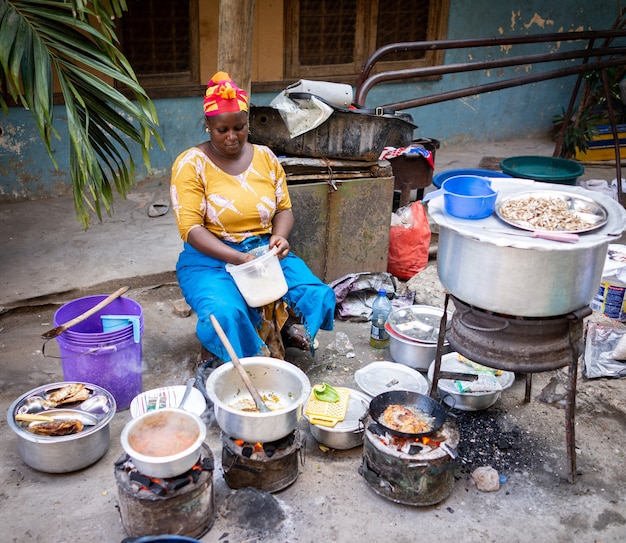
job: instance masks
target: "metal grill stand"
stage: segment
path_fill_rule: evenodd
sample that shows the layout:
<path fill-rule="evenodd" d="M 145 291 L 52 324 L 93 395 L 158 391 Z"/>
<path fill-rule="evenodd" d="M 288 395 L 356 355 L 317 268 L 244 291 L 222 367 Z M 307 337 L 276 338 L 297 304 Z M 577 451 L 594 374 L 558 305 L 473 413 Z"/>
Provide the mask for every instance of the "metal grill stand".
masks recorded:
<path fill-rule="evenodd" d="M 550 361 L 549 367 L 543 367 L 539 364 L 526 364 L 517 369 L 526 374 L 525 403 L 530 401 L 532 381 L 532 374 L 560 367 L 568 366 L 568 374 L 565 413 L 565 423 L 566 445 L 568 457 L 569 473 L 568 479 L 571 484 L 576 483 L 575 420 L 575 404 L 579 351 L 579 341 L 582 336 L 582 319 L 591 313 L 591 308 L 582 308 L 565 316 L 567 337 L 563 338 L 566 344 L 569 355 L 564 363 L 557 363 L 555 368 L 555 360 Z M 515 371 L 510 361 L 501 359 L 491 353 L 486 359 L 485 355 L 477 357 L 475 352 L 467 349 L 462 342 L 454 342 L 453 338 L 448 338 L 450 345 L 462 355 L 489 367 L 511 371 Z M 445 292 L 444 309 L 440 324 L 433 376 L 430 392 L 431 397 L 435 397 L 441 366 L 441 360 L 447 325 L 447 312 L 450 296 L 449 292 Z"/>

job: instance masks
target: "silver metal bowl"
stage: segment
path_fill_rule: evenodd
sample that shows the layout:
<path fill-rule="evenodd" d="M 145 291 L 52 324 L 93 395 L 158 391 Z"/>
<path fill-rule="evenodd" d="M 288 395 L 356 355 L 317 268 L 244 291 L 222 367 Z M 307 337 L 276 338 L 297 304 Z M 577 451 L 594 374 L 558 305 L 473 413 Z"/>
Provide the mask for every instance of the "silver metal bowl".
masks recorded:
<path fill-rule="evenodd" d="M 472 412 L 486 409 L 494 405 L 501 397 L 502 393 L 514 383 L 515 375 L 513 372 L 504 371 L 496 378 L 502 389 L 500 390 L 477 392 L 460 392 L 453 381 L 449 379 L 438 379 L 437 392 L 440 398 L 443 398 L 444 403 L 447 403 L 446 396 L 451 396 L 454 400 L 450 402 L 453 408 L 462 411 Z M 442 356 L 440 371 L 444 371 L 466 373 L 480 373 L 458 360 L 458 353 L 452 352 Z M 428 377 L 431 384 L 434 376 L 434 360 L 428 371 Z"/>
<path fill-rule="evenodd" d="M 361 445 L 363 441 L 364 429 L 364 418 L 368 416 L 370 399 L 367 395 L 359 391 L 350 388 L 350 395 L 346 414 L 343 421 L 338 422 L 334 427 L 312 424 L 309 420 L 309 428 L 312 435 L 318 442 L 330 448 L 342 450 L 350 449 Z M 305 418 L 308 418 L 305 413 Z"/>
<path fill-rule="evenodd" d="M 15 400 L 8 410 L 7 419 L 9 426 L 16 434 L 19 452 L 22 459 L 27 465 L 39 471 L 51 473 L 64 473 L 76 471 L 92 465 L 106 453 L 110 445 L 110 423 L 116 411 L 116 401 L 110 392 L 96 385 L 83 383 L 90 391 L 90 397 L 104 397 L 107 401 L 100 402 L 94 411 L 85 411 L 86 415 L 92 415 L 97 423 L 93 425 L 86 425 L 80 433 L 63 436 L 41 436 L 28 431 L 23 425 L 14 419 L 18 413 L 29 414 L 29 398 L 40 397 L 71 383 L 69 382 L 59 382 L 41 386 L 27 392 Z M 73 408 L 80 410 L 80 404 Z M 45 414 L 46 410 L 38 413 Z"/>
<path fill-rule="evenodd" d="M 216 420 L 219 426 L 228 436 L 250 442 L 268 443 L 283 438 L 295 429 L 302 414 L 302 407 L 310 396 L 311 384 L 305 373 L 289 362 L 268 357 L 250 357 L 241 359 L 242 365 L 270 409 L 269 413 L 254 412 L 254 403 L 233 363 L 228 363 L 219 367 L 210 374 L 206 382 L 206 391 L 209 398 L 213 403 Z"/>

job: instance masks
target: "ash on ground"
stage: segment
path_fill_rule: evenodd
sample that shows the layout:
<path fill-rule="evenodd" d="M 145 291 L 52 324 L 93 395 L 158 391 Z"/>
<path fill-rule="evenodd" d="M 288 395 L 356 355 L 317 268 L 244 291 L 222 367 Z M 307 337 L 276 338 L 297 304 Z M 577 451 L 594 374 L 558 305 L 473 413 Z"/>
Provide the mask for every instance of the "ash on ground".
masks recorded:
<path fill-rule="evenodd" d="M 497 409 L 492 408 L 488 410 L 472 412 L 460 412 L 456 414 L 456 422 L 460 432 L 460 440 L 457 448 L 459 472 L 470 474 L 476 467 L 491 466 L 502 474 L 516 472 L 533 471 L 545 462 L 546 452 L 546 446 L 535 437 L 506 420 L 503 412 Z"/>

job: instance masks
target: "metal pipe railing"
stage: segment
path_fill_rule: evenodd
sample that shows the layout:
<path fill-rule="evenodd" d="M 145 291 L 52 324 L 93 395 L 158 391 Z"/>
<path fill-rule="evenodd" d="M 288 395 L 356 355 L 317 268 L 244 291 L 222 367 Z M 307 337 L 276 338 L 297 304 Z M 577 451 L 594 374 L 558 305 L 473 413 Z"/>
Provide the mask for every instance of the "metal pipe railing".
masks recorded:
<path fill-rule="evenodd" d="M 599 71 L 603 82 L 607 104 L 611 113 L 611 102 L 606 73 L 607 68 L 626 65 L 626 47 L 609 45 L 616 38 L 626 38 L 626 29 L 609 29 L 605 30 L 540 34 L 521 36 L 508 36 L 459 40 L 445 40 L 414 42 L 405 42 L 387 45 L 375 51 L 364 64 L 357 82 L 354 104 L 358 107 L 364 107 L 367 95 L 372 88 L 379 83 L 422 78 L 449 74 L 553 62 L 566 62 L 581 59 L 581 63 L 523 76 L 500 79 L 494 82 L 470 86 L 431 95 L 385 104 L 379 107 L 400 110 L 438 103 L 465 97 L 577 74 L 578 78 L 556 145 L 555 155 L 560 151 L 564 135 L 584 73 Z M 551 53 L 520 55 L 492 60 L 452 64 L 382 72 L 370 76 L 375 65 L 384 58 L 395 53 L 413 51 L 429 51 L 544 43 L 570 42 L 587 40 L 585 48 Z M 613 115 L 609 115 L 615 146 L 617 179 L 621 180 L 621 160 L 617 129 Z M 621 204 L 623 197 L 620 181 L 618 184 L 618 197 Z M 603 40 L 601 46 L 594 47 L 595 40 Z"/>

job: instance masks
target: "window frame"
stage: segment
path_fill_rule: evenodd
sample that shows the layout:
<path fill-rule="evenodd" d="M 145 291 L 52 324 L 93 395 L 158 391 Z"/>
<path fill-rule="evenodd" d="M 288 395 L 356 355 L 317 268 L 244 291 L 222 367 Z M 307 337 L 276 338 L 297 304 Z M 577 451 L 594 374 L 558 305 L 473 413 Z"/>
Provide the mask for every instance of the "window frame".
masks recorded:
<path fill-rule="evenodd" d="M 358 0 L 357 19 L 355 33 L 355 59 L 353 63 L 345 64 L 317 66 L 302 66 L 298 63 L 299 53 L 299 0 L 285 0 L 285 19 L 284 80 L 291 81 L 302 79 L 330 79 L 339 82 L 355 83 L 362 68 L 369 57 L 376 49 L 376 36 L 378 5 L 385 0 Z M 433 0 L 429 12 L 427 34 L 427 41 L 446 39 L 449 9 L 449 0 Z M 435 51 L 427 51 L 423 59 L 396 61 L 388 61 L 382 60 L 377 63 L 372 73 L 378 72 L 439 65 L 443 64 L 445 51 L 440 50 Z M 439 75 L 428 79 L 440 79 Z M 358 31 L 360 23 L 363 31 Z"/>
<path fill-rule="evenodd" d="M 200 82 L 200 71 L 199 0 L 187 0 L 190 14 L 189 29 L 189 71 L 179 72 L 166 72 L 158 74 L 143 75 L 136 72 L 138 82 L 151 98 L 163 98 L 183 96 L 192 96 L 202 92 L 204 87 Z M 120 49 L 124 53 L 124 46 L 121 28 L 118 34 L 120 41 Z M 123 91 L 128 89 L 122 84 L 115 82 L 116 88 Z M 120 26 L 124 25 L 124 14 L 120 19 Z"/>

